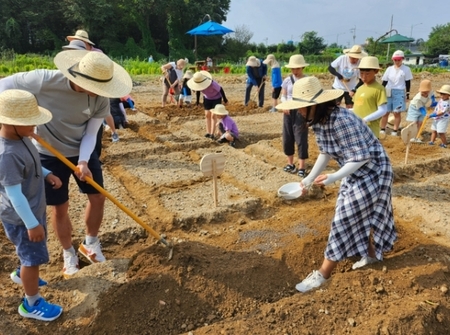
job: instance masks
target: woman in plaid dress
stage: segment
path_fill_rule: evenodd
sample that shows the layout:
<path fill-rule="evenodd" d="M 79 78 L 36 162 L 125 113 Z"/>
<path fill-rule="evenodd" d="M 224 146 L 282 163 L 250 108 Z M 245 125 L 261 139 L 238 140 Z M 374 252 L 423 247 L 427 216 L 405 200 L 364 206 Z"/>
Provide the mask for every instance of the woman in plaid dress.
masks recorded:
<path fill-rule="evenodd" d="M 312 272 L 304 281 L 296 285 L 297 290 L 305 292 L 326 282 L 338 262 L 352 256 L 359 256 L 363 258 L 352 266 L 356 269 L 383 259 L 383 253 L 392 249 L 397 236 L 394 224 L 391 194 L 393 179 L 393 171 L 389 158 L 382 145 L 363 121 L 353 113 L 335 105 L 335 99 L 343 93 L 339 90 L 323 90 L 318 79 L 314 77 L 307 77 L 297 81 L 294 86 L 293 100 L 286 102 L 290 106 L 276 106 L 280 109 L 307 108 L 307 117 L 314 131 L 320 152 L 312 171 L 301 183 L 305 194 L 310 185 L 328 185 L 342 179 L 328 241 L 321 268 Z M 338 162 L 340 169 L 333 174 L 321 174 L 332 157 Z"/>

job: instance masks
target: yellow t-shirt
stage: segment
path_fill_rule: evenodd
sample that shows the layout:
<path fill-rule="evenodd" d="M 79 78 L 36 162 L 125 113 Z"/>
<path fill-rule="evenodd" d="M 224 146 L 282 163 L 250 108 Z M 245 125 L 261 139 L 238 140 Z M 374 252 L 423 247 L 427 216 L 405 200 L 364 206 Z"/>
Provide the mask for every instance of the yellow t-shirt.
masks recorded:
<path fill-rule="evenodd" d="M 358 88 L 353 98 L 354 103 L 353 110 L 355 114 L 361 118 L 365 117 L 376 111 L 380 105 L 387 103 L 387 99 L 386 94 L 385 87 L 375 81 L 368 85 L 364 84 Z M 368 123 L 368 126 L 377 137 L 379 136 L 380 128 L 379 119 L 377 119 Z"/>

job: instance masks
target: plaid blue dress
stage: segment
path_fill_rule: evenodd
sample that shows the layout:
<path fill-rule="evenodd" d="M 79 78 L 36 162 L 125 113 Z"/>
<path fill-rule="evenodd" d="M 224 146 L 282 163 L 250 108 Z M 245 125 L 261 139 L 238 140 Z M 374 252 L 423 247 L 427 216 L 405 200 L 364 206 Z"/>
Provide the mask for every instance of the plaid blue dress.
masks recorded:
<path fill-rule="evenodd" d="M 358 162 L 369 159 L 369 161 L 352 174 L 342 179 L 330 232 L 327 246 L 324 254 L 326 259 L 334 261 L 339 261 L 352 256 L 368 256 L 368 247 L 370 234 L 372 230 L 377 260 L 383 260 L 383 253 L 392 249 L 397 236 L 393 218 L 393 211 L 391 194 L 393 181 L 393 170 L 389 159 L 382 145 L 360 118 L 350 111 L 342 108 L 335 110 L 325 124 L 312 125 L 320 151 L 329 155 L 342 166 L 349 162 Z"/>

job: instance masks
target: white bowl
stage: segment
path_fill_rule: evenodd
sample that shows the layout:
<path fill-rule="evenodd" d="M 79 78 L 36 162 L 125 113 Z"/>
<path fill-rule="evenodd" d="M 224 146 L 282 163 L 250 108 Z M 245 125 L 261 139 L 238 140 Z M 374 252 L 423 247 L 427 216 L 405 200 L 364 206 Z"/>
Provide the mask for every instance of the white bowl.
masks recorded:
<path fill-rule="evenodd" d="M 301 196 L 302 192 L 302 188 L 300 182 L 292 182 L 286 184 L 279 188 L 278 192 L 278 196 L 279 196 L 287 200 L 290 200 L 295 199 Z"/>

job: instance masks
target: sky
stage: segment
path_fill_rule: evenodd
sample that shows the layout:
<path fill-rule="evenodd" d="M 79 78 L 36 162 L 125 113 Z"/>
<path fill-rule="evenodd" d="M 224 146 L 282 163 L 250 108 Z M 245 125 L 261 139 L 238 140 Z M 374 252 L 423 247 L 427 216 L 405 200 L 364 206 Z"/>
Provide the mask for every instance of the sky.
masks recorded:
<path fill-rule="evenodd" d="M 421 38 L 426 41 L 433 27 L 450 22 L 450 15 L 442 15 L 439 11 L 439 7 L 447 13 L 447 6 L 439 6 L 439 3 L 445 4 L 444 0 L 440 0 L 429 2 L 420 0 L 306 0 L 231 0 L 230 7 L 226 21 L 221 24 L 231 29 L 245 25 L 247 29 L 253 33 L 251 42 L 270 45 L 290 41 L 299 42 L 303 33 L 314 30 L 328 44 L 336 43 L 345 47 L 350 47 L 354 44 L 364 44 L 367 37 L 376 39 L 391 30 L 391 18 L 392 20 L 392 29 L 396 29 L 400 34 L 417 39 Z"/>

